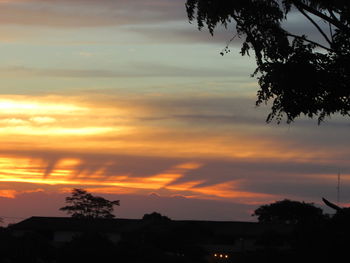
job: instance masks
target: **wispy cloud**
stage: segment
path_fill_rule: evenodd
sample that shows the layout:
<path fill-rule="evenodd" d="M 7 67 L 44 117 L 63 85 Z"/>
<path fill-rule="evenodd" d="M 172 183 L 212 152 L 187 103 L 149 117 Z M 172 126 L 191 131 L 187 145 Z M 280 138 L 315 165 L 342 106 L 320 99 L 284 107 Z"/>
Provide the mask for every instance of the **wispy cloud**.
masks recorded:
<path fill-rule="evenodd" d="M 214 77 L 227 77 L 231 78 L 240 74 L 244 70 L 238 70 L 233 73 L 229 70 L 213 70 L 208 67 L 200 67 L 196 69 L 155 63 L 150 62 L 147 65 L 143 63 L 138 64 L 126 65 L 123 69 L 117 70 L 91 69 L 68 69 L 58 68 L 54 69 L 46 68 L 33 68 L 21 66 L 13 66 L 0 68 L 0 75 L 8 77 L 45 77 L 68 78 L 136 78 L 159 77 L 186 77 L 190 78 L 197 77 L 207 78 Z"/>
<path fill-rule="evenodd" d="M 60 185 L 66 187 L 79 185 L 112 193 L 111 186 L 117 192 L 140 194 L 155 192 L 168 196 L 179 194 L 188 198 L 224 200 L 243 203 L 257 203 L 287 197 L 303 196 L 312 201 L 319 198 L 320 189 L 327 190 L 337 170 L 342 170 L 344 176 L 350 172 L 348 161 L 349 154 L 348 147 L 341 147 L 347 134 L 345 126 L 339 126 L 339 131 L 334 140 L 321 143 L 316 140 L 305 141 L 300 134 L 317 133 L 318 137 L 327 135 L 327 126 L 316 129 L 300 124 L 293 128 L 268 126 L 261 128 L 258 120 L 244 121 L 255 114 L 253 110 L 242 113 L 242 108 L 249 100 L 241 102 L 236 98 L 236 105 L 226 97 L 214 97 L 200 96 L 195 98 L 146 96 L 124 99 L 120 97 L 90 100 L 83 97 L 70 98 L 69 102 L 57 96 L 46 97 L 8 96 L 0 101 L 1 140 L 0 165 L 2 182 L 18 182 L 41 185 Z M 236 112 L 235 118 L 223 117 L 228 112 Z"/>
<path fill-rule="evenodd" d="M 185 19 L 186 15 L 185 12 L 184 1 L 180 0 L 171 1 L 167 0 L 137 0 L 132 2 L 123 0 L 102 0 L 98 1 L 86 0 L 57 1 L 53 0 L 44 1 L 40 0 L 27 0 L 19 1 L 4 1 L 0 2 L 1 7 L 0 12 L 0 24 L 9 24 L 30 26 L 53 27 L 88 27 L 111 26 L 116 26 L 132 24 L 157 23 L 172 20 Z"/>

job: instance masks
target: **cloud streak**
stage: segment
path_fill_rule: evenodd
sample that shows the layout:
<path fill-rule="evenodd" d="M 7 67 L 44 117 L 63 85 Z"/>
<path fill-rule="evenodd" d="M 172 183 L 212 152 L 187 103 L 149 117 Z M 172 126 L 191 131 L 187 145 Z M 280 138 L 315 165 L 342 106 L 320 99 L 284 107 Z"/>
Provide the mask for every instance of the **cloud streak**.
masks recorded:
<path fill-rule="evenodd" d="M 152 193 L 169 197 L 178 195 L 191 199 L 213 200 L 252 205 L 256 205 L 286 198 L 302 198 L 306 201 L 318 202 L 322 193 L 331 197 L 334 174 L 341 170 L 345 186 L 350 182 L 349 150 L 346 146 L 347 127 L 338 119 L 337 136 L 328 136 L 329 127 L 325 125 L 317 129 L 301 122 L 292 128 L 285 127 L 261 126 L 261 119 L 256 117 L 256 109 L 248 107 L 250 98 L 205 95 L 188 97 L 167 95 L 129 96 L 126 100 L 123 96 L 97 97 L 72 97 L 68 100 L 58 96 L 15 96 L 7 95 L 0 100 L 1 114 L 0 142 L 2 146 L 0 153 L 0 180 L 4 184 L 24 184 L 33 185 L 32 189 L 52 187 L 57 188 L 84 187 L 98 192 L 146 195 Z M 307 134 L 327 137 L 328 141 L 321 142 L 315 139 L 304 139 Z M 17 192 L 7 192 L 10 188 L 4 186 L 2 196 L 16 197 Z M 94 127 L 101 129 L 91 133 L 81 132 Z M 69 130 L 69 134 L 61 133 Z"/>
<path fill-rule="evenodd" d="M 113 26 L 118 26 L 132 24 L 157 23 L 173 20 L 185 19 L 186 15 L 185 12 L 184 1 L 179 0 L 175 1 L 163 0 L 137 0 L 132 2 L 123 0 L 102 0 L 98 1 L 86 0 L 59 1 L 51 0 L 46 1 L 36 0 L 28 0 L 26 1 L 6 1 L 0 2 L 1 7 L 0 12 L 0 24 L 5 24 L 33 26 L 67 28 Z"/>
<path fill-rule="evenodd" d="M 85 78 L 83 79 L 92 78 L 143 78 L 164 77 L 168 78 L 181 77 L 191 78 L 196 77 L 206 78 L 219 77 L 227 77 L 231 78 L 240 74 L 244 70 L 238 70 L 233 73 L 229 70 L 213 70 L 209 68 L 202 67 L 197 69 L 153 63 L 146 64 L 138 64 L 127 66 L 120 70 L 86 69 L 67 69 L 59 68 L 55 69 L 45 68 L 46 69 L 38 68 L 34 68 L 19 66 L 0 68 L 0 74 L 6 77 L 42 77 L 67 78 Z"/>

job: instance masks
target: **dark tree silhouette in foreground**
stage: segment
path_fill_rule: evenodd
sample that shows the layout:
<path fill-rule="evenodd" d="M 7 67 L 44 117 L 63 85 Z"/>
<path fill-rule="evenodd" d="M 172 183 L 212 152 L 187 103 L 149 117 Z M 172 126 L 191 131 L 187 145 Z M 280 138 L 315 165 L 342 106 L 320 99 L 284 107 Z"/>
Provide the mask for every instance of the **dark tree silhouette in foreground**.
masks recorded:
<path fill-rule="evenodd" d="M 264 223 L 270 223 L 291 224 L 293 225 L 303 223 L 314 223 L 319 222 L 325 218 L 322 209 L 314 206 L 315 204 L 296 201 L 286 199 L 284 200 L 275 202 L 275 203 L 264 205 L 261 206 L 254 211 L 253 216 L 257 216 L 259 222 Z"/>
<path fill-rule="evenodd" d="M 83 189 L 74 188 L 70 197 L 66 197 L 66 203 L 69 205 L 60 208 L 61 211 L 65 211 L 73 217 L 82 218 L 114 218 L 113 211 L 115 205 L 120 205 L 120 200 L 111 201 L 99 196 L 94 196 Z"/>
<path fill-rule="evenodd" d="M 317 207 L 312 203 L 307 203 L 285 199 L 285 200 L 275 202 L 267 205 L 263 205 L 256 209 L 253 215 L 257 216 L 260 223 L 284 224 L 291 229 L 289 236 L 281 236 L 273 232 L 265 232 L 258 241 L 269 251 L 277 244 L 284 244 L 291 248 L 290 253 L 284 255 L 284 259 L 277 260 L 274 262 L 338 262 L 333 260 L 334 256 L 334 249 L 330 247 L 334 235 L 329 233 L 328 228 L 331 219 L 328 214 L 324 214 L 322 209 Z M 265 261 L 270 263 L 270 260 Z"/>
<path fill-rule="evenodd" d="M 348 116 L 350 112 L 350 2 L 346 0 L 329 1 L 323 0 L 270 0 L 266 1 L 256 0 L 187 0 L 186 7 L 190 21 L 197 20 L 199 29 L 207 25 L 212 35 L 216 26 L 221 23 L 226 27 L 230 24 L 235 25 L 236 29 L 235 37 L 244 38 L 240 54 L 245 55 L 252 49 L 255 53 L 257 68 L 253 75 L 257 77 L 260 87 L 256 105 L 273 100 L 271 111 L 267 118 L 267 123 L 276 118 L 278 123 L 286 115 L 288 124 L 301 115 L 318 118 L 319 123 L 327 116 L 337 113 Z M 306 18 L 319 34 L 318 41 L 305 35 L 292 33 L 285 28 L 286 22 L 291 15 L 297 13 Z M 224 51 L 229 52 L 228 46 Z"/>
<path fill-rule="evenodd" d="M 348 207 L 341 207 L 331 202 L 324 198 L 322 198 L 323 202 L 329 207 L 335 210 L 336 212 L 332 218 L 333 220 L 339 224 L 346 225 L 347 229 L 348 227 L 348 231 L 350 234 L 350 208 Z"/>

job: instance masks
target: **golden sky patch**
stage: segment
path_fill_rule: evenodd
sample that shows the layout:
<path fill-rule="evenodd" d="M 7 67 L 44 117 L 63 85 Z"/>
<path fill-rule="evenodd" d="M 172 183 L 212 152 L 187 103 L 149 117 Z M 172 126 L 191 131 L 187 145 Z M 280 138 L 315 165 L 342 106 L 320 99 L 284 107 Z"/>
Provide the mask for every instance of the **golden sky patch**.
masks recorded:
<path fill-rule="evenodd" d="M 181 182 L 182 178 L 192 171 L 200 170 L 205 164 L 206 160 L 250 160 L 284 162 L 291 160 L 306 163 L 329 158 L 331 152 L 310 152 L 302 148 L 290 147 L 287 142 L 270 137 L 263 137 L 258 134 L 242 133 L 242 129 L 234 127 L 213 129 L 207 126 L 196 126 L 177 118 L 172 118 L 173 114 L 170 110 L 159 113 L 148 103 L 139 103 L 134 108 L 132 103 L 121 102 L 114 105 L 109 100 L 105 105 L 100 97 L 94 102 L 93 98 L 71 97 L 68 101 L 59 96 L 6 96 L 0 100 L 0 142 L 2 146 L 0 157 L 0 181 L 46 185 L 59 185 L 64 186 L 79 185 L 93 189 L 105 189 L 110 193 L 114 187 L 118 191 L 133 193 L 157 191 L 171 195 L 178 194 L 188 197 L 215 199 L 236 200 L 247 203 L 273 199 L 274 195 L 241 190 L 240 185 L 232 181 L 204 186 L 207 180 L 198 177 Z M 137 156 L 174 159 L 179 158 L 187 159 L 156 173 L 140 175 L 133 174 L 126 171 L 118 171 L 118 165 L 111 172 L 109 167 L 115 164 L 110 160 L 100 161 L 93 167 L 78 157 L 80 153 L 98 157 L 104 154 L 130 156 Z M 159 118 L 166 118 L 164 123 L 158 121 Z M 11 192 L 3 193 L 11 197 Z"/>
<path fill-rule="evenodd" d="M 4 150 L 8 149 L 29 150 L 47 150 L 74 151 L 116 153 L 149 156 L 224 158 L 233 159 L 250 159 L 303 160 L 328 158 L 331 152 L 310 152 L 298 147 L 294 147 L 282 140 L 257 134 L 245 133 L 239 126 L 235 125 L 226 129 L 192 125 L 176 117 L 172 118 L 173 113 L 158 109 L 157 114 L 151 105 L 143 105 L 139 100 L 136 106 L 131 103 L 121 102 L 119 106 L 117 100 L 114 106 L 108 102 L 105 106 L 101 100 L 94 104 L 92 98 L 85 99 L 77 97 L 65 102 L 65 98 L 57 96 L 51 97 L 10 96 L 0 100 L 0 141 Z M 160 123 L 157 118 L 165 118 L 164 114 L 169 119 Z"/>

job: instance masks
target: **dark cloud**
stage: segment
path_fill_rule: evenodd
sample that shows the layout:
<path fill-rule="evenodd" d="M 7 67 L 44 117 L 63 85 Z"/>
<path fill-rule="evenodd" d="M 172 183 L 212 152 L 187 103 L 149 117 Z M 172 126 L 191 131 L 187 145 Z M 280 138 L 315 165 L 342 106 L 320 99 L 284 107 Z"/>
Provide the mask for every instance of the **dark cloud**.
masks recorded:
<path fill-rule="evenodd" d="M 235 30 L 220 27 L 216 30 L 214 35 L 210 35 L 209 30 L 203 30 L 199 31 L 195 25 L 191 24 L 186 24 L 186 19 L 180 23 L 170 23 L 156 26 L 154 25 L 149 25 L 143 26 L 139 25 L 135 25 L 123 27 L 124 30 L 130 32 L 135 32 L 142 35 L 151 42 L 174 43 L 187 43 L 191 44 L 196 43 L 217 44 L 221 44 L 223 50 L 227 44 L 231 47 L 241 46 L 243 40 L 237 37 L 231 41 L 230 40 L 235 34 Z"/>
<path fill-rule="evenodd" d="M 252 221 L 257 220 L 251 217 L 251 212 L 258 206 L 254 205 L 247 205 L 224 201 L 202 200 L 191 198 L 184 198 L 180 196 L 176 197 L 164 197 L 156 195 L 150 195 L 146 197 L 140 196 L 121 196 L 126 200 L 122 202 L 126 205 L 120 207 L 120 216 L 136 218 L 140 218 L 143 214 L 157 211 L 173 219 L 185 219 L 189 220 L 193 219 L 202 220 L 213 220 L 228 221 L 232 220 L 243 221 Z M 139 207 L 141 203 L 143 207 Z"/>
<path fill-rule="evenodd" d="M 214 94 L 211 96 L 189 96 L 181 98 L 171 98 L 158 100 L 154 99 L 149 102 L 149 106 L 160 110 L 163 114 L 163 118 L 171 118 L 199 126 L 211 126 L 218 130 L 226 129 L 228 131 L 229 128 L 236 129 L 243 126 L 247 128 L 246 133 L 267 139 L 275 140 L 277 145 L 279 141 L 289 146 L 289 151 L 302 150 L 315 154 L 315 158 L 319 158 L 322 153 L 326 159 L 328 154 L 336 155 L 339 162 L 350 159 L 348 136 L 349 124 L 347 118 L 336 115 L 331 118 L 325 120 L 321 125 L 317 125 L 317 119 L 313 120 L 305 117 L 301 117 L 292 124 L 281 123 L 277 124 L 273 122 L 269 124 L 264 122 L 270 110 L 270 105 L 255 106 L 255 97 L 238 97 L 234 94 L 217 96 Z M 272 141 L 271 147 L 275 146 Z M 308 158 L 312 159 L 312 155 Z"/>
<path fill-rule="evenodd" d="M 50 27 L 63 28 L 99 27 L 122 26 L 123 29 L 129 32 L 135 32 L 144 36 L 149 40 L 156 43 L 160 41 L 163 43 L 220 43 L 223 49 L 235 33 L 234 24 L 229 25 L 228 29 L 218 26 L 213 37 L 209 34 L 207 29 L 202 29 L 203 32 L 198 32 L 196 23 L 189 24 L 185 7 L 185 0 L 135 0 L 131 1 L 121 0 L 65 0 L 61 1 L 55 0 L 20 0 L 16 1 L 10 1 L 1 3 L 0 14 L 0 24 L 5 25 L 16 25 Z M 308 35 L 313 40 L 324 43 L 324 40 L 310 22 L 296 12 L 293 12 L 284 26 L 293 33 Z M 233 46 L 238 46 L 242 43 L 243 39 L 236 38 L 229 44 Z M 328 33 L 328 25 L 324 23 L 318 23 Z M 173 24 L 168 22 L 181 22 Z"/>
<path fill-rule="evenodd" d="M 247 190 L 255 192 L 265 193 L 282 194 L 286 192 L 278 188 L 278 184 L 284 182 L 287 186 L 289 182 L 296 182 L 303 186 L 303 182 L 311 189 L 310 183 L 314 183 L 314 189 L 318 189 L 319 184 L 327 185 L 329 182 L 324 178 L 330 175 L 336 175 L 339 170 L 349 174 L 350 168 L 350 164 L 344 163 L 341 167 L 331 162 L 325 164 L 320 161 L 315 160 L 309 163 L 299 160 L 292 160 L 285 161 L 269 159 L 258 159 L 256 160 L 247 158 L 246 160 L 239 159 L 223 161 L 207 160 L 204 165 L 198 169 L 189 172 L 186 177 L 179 178 L 174 184 L 182 183 L 194 180 L 202 180 L 205 182 L 197 186 L 199 187 L 217 184 L 230 181 L 235 181 L 239 182 L 241 190 Z M 297 189 L 291 186 L 289 190 L 290 194 L 298 190 Z"/>

